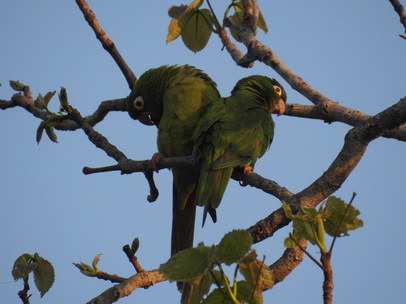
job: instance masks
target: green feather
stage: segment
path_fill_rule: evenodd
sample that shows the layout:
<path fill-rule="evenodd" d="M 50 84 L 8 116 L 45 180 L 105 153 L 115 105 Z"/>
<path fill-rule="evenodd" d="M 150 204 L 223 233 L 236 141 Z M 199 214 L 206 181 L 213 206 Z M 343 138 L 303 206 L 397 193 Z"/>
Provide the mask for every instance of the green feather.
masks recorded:
<path fill-rule="evenodd" d="M 241 79 L 235 86 L 231 92 L 231 96 L 227 98 L 222 98 L 210 105 L 206 113 L 199 122 L 192 137 L 195 142 L 193 155 L 200 155 L 203 160 L 196 197 L 198 205 L 205 206 L 203 224 L 208 213 L 215 214 L 215 210 L 220 204 L 234 168 L 238 167 L 253 166 L 258 158 L 264 155 L 270 146 L 274 135 L 274 124 L 270 112 L 274 110 L 280 99 L 286 100 L 286 93 L 283 88 L 276 80 L 263 76 L 256 75 Z M 282 96 L 278 95 L 274 88 L 274 84 L 282 89 Z"/>
<path fill-rule="evenodd" d="M 158 151 L 168 157 L 191 155 L 194 144 L 191 138 L 197 123 L 205 112 L 208 105 L 220 97 L 215 82 L 206 74 L 193 66 L 185 65 L 183 66 L 163 66 L 149 70 L 142 74 L 132 90 L 127 102 L 128 113 L 132 118 L 136 119 L 143 115 L 148 115 L 158 128 L 158 135 L 157 139 Z M 193 237 L 195 214 L 195 193 L 200 171 L 200 163 L 188 168 L 173 168 L 173 212 L 172 235 L 172 254 L 193 246 Z M 134 101 L 139 99 L 143 101 L 135 107 Z"/>

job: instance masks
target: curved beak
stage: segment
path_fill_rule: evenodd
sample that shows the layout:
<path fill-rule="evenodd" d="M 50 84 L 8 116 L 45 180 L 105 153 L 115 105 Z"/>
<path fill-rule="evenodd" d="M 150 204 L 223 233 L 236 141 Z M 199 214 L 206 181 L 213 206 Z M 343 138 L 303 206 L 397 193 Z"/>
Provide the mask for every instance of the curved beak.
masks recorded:
<path fill-rule="evenodd" d="M 150 118 L 148 114 L 144 113 L 140 113 L 137 118 L 142 124 L 147 125 L 155 125 L 155 124 Z"/>
<path fill-rule="evenodd" d="M 286 109 L 285 102 L 283 99 L 279 99 L 279 100 L 275 108 L 276 111 L 278 111 L 278 116 L 281 115 L 283 115 Z"/>

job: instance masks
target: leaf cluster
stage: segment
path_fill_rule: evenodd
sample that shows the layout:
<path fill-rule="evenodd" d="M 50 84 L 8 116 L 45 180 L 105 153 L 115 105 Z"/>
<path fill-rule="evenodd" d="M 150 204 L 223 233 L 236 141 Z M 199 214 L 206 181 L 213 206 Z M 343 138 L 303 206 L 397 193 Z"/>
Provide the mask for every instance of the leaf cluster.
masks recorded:
<path fill-rule="evenodd" d="M 201 242 L 197 247 L 184 250 L 171 257 L 166 263 L 160 265 L 159 271 L 166 279 L 171 281 L 188 282 L 193 285 L 192 298 L 191 303 L 201 303 L 205 304 L 218 303 L 262 303 L 262 291 L 273 287 L 273 277 L 271 271 L 262 261 L 258 260 L 255 250 L 251 249 L 253 240 L 250 234 L 245 230 L 233 230 L 225 235 L 218 245 L 206 246 Z M 223 264 L 228 265 L 236 264 L 232 285 L 223 270 Z M 237 281 L 237 275 L 238 271 L 244 278 L 244 280 Z M 217 287 L 209 294 L 212 284 Z"/>
<path fill-rule="evenodd" d="M 361 212 L 351 205 L 348 204 L 339 198 L 332 196 L 320 205 L 319 211 L 313 208 L 301 208 L 295 215 L 292 211 L 291 207 L 283 201 L 282 205 L 287 217 L 293 220 L 293 235 L 295 239 L 300 241 L 303 238 L 318 246 L 323 254 L 326 252 L 325 237 L 325 233 L 333 237 L 337 237 L 348 236 L 350 230 L 354 230 L 363 226 L 363 221 L 358 216 Z M 292 238 L 289 237 L 285 239 L 285 247 L 296 248 L 298 247 Z"/>
<path fill-rule="evenodd" d="M 166 43 L 176 40 L 180 35 L 185 46 L 195 53 L 201 51 L 207 44 L 213 32 L 218 34 L 220 30 L 220 25 L 213 12 L 211 9 L 201 8 L 205 1 L 203 0 L 195 0 L 188 5 L 174 6 L 168 9 L 168 14 L 172 19 L 169 25 Z M 235 25 L 240 26 L 243 24 L 243 18 L 244 12 L 241 0 L 232 0 L 228 6 L 224 14 L 224 19 L 229 18 Z M 268 31 L 266 23 L 260 11 L 257 26 L 261 28 L 264 32 Z M 233 28 L 230 31 L 236 41 L 242 42 L 237 33 Z"/>
<path fill-rule="evenodd" d="M 28 281 L 30 273 L 33 273 L 34 279 L 35 284 L 42 297 L 47 293 L 52 286 L 54 282 L 55 278 L 55 274 L 53 266 L 50 262 L 42 257 L 37 253 L 33 255 L 26 253 L 18 257 L 14 263 L 12 270 L 12 275 L 15 280 L 23 279 L 26 283 Z"/>
<path fill-rule="evenodd" d="M 73 109 L 69 104 L 66 89 L 62 87 L 58 95 L 60 103 L 60 110 L 56 113 L 49 110 L 48 105 L 49 103 L 56 93 L 56 91 L 52 91 L 48 92 L 44 95 L 38 93 L 38 97 L 34 100 L 33 105 L 39 109 L 46 111 L 47 115 L 45 120 L 41 122 L 37 129 L 36 136 L 36 140 L 39 145 L 40 140 L 41 141 L 44 130 L 51 141 L 57 143 L 57 138 L 54 127 L 59 124 L 69 119 L 68 115 L 64 113 L 68 113 Z M 10 80 L 10 87 L 14 90 L 18 92 L 22 92 L 27 86 L 23 84 L 18 81 L 14 81 Z"/>

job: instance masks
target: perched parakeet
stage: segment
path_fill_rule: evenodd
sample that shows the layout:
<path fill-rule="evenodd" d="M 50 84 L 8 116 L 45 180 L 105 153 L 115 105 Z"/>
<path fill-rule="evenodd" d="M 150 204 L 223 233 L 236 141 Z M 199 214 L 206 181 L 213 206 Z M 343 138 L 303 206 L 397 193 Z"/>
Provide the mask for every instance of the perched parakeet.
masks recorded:
<path fill-rule="evenodd" d="M 150 125 L 155 124 L 158 128 L 157 146 L 159 154 L 168 157 L 192 155 L 194 145 L 191 137 L 198 121 L 203 115 L 207 107 L 213 100 L 218 100 L 220 96 L 215 82 L 207 75 L 195 67 L 185 65 L 183 66 L 163 66 L 149 70 L 142 74 L 134 87 L 127 104 L 128 113 L 133 118 Z M 197 164 L 188 168 L 173 168 L 173 213 L 171 249 L 171 255 L 193 246 L 193 238 L 196 206 L 195 201 L 195 193 L 201 165 Z M 154 157 L 153 160 L 159 161 L 159 157 Z"/>
<path fill-rule="evenodd" d="M 198 158 L 202 158 L 202 166 L 196 196 L 196 203 L 204 208 L 203 225 L 208 212 L 216 223 L 216 209 L 220 203 L 234 168 L 243 167 L 244 173 L 251 172 L 256 160 L 268 150 L 272 142 L 274 134 L 274 123 L 271 116 L 272 112 L 276 111 L 283 114 L 287 97 L 284 88 L 276 80 L 264 76 L 254 75 L 239 80 L 231 92 L 231 97 L 222 98 L 211 104 L 206 113 L 199 122 L 192 137 L 195 142 L 193 154 Z"/>

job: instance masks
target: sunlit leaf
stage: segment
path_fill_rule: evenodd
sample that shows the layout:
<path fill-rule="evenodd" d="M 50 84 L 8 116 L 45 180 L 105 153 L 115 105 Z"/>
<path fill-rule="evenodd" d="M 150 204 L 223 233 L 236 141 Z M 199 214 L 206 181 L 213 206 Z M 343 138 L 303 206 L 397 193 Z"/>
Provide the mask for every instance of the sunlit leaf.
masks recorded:
<path fill-rule="evenodd" d="M 332 196 L 328 198 L 322 211 L 327 214 L 325 221 L 325 230 L 329 235 L 334 236 L 336 232 L 338 226 L 343 216 L 348 204 L 339 198 Z M 348 231 L 356 229 L 363 226 L 363 221 L 357 217 L 361 212 L 351 205 L 349 207 L 340 227 L 338 236 L 349 236 Z"/>
<path fill-rule="evenodd" d="M 97 254 L 94 258 L 92 263 L 92 267 L 96 270 L 94 271 L 98 271 L 98 266 L 97 268 L 98 263 L 100 260 L 102 254 Z"/>
<path fill-rule="evenodd" d="M 179 22 L 181 18 L 186 16 L 187 14 L 193 10 L 198 8 L 203 4 L 204 0 L 194 0 L 193 2 L 186 6 L 186 5 L 177 6 L 173 6 L 168 10 L 168 14 L 172 19 L 170 23 L 168 28 L 168 32 L 167 36 L 166 43 L 168 43 L 174 40 L 180 36 L 182 30 Z"/>
<path fill-rule="evenodd" d="M 213 19 L 210 10 L 206 9 L 198 10 L 197 9 L 187 14 L 180 19 L 181 35 L 183 41 L 186 46 L 192 51 L 196 53 L 201 50 L 206 46 L 209 39 L 212 33 L 213 25 Z"/>

